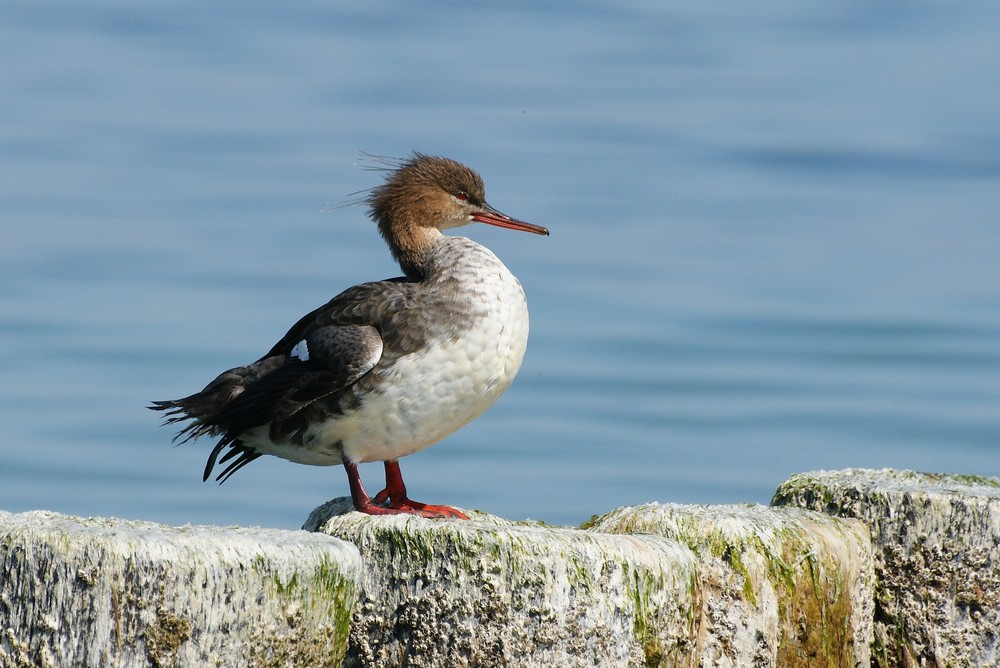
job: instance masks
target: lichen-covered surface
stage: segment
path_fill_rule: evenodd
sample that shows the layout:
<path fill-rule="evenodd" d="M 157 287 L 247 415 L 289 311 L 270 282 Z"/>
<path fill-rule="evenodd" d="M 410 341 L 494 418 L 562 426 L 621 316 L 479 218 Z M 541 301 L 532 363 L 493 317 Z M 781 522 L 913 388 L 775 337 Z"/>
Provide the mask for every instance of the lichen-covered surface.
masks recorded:
<path fill-rule="evenodd" d="M 85 519 L 39 511 L 17 514 L 0 512 L 0 668 L 31 666 L 340 666 L 344 652 L 360 562 L 356 547 L 324 536 L 290 531 L 189 526 L 174 528 L 150 523 L 98 518 Z"/>
<path fill-rule="evenodd" d="M 869 527 L 876 558 L 875 644 L 873 650 L 874 664 L 883 667 L 972 667 L 1000 665 L 1000 479 L 966 475 L 923 474 L 906 471 L 854 469 L 794 475 L 777 489 L 774 504 L 809 508 L 838 516 L 862 519 Z"/>
<path fill-rule="evenodd" d="M 350 511 L 350 500 L 338 499 L 315 510 L 303 528 L 317 530 L 357 544 L 364 560 L 360 596 L 352 624 L 346 666 L 383 667 L 449 667 L 695 666 L 700 617 L 691 613 L 698 608 L 701 595 L 696 559 L 689 549 L 675 541 L 658 536 L 619 535 L 514 523 L 470 510 L 471 521 L 432 520 L 411 516 L 368 516 Z"/>
<path fill-rule="evenodd" d="M 651 532 L 683 542 L 698 556 L 702 582 L 701 633 L 698 658 L 700 666 L 725 667 L 851 667 L 868 665 L 872 630 L 871 604 L 874 585 L 871 548 L 865 527 L 858 522 L 795 509 L 778 509 L 755 505 L 698 505 L 652 504 L 621 508 L 587 523 L 588 529 L 619 533 Z"/>

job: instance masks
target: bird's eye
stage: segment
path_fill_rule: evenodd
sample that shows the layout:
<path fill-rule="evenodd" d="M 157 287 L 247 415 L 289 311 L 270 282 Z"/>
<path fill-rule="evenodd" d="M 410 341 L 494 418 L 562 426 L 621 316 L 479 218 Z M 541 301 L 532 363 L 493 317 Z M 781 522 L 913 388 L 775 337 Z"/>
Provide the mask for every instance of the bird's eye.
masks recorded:
<path fill-rule="evenodd" d="M 459 192 L 454 193 L 453 197 L 461 202 L 466 202 L 469 200 L 469 196 L 466 192 L 462 191 L 457 191 Z"/>

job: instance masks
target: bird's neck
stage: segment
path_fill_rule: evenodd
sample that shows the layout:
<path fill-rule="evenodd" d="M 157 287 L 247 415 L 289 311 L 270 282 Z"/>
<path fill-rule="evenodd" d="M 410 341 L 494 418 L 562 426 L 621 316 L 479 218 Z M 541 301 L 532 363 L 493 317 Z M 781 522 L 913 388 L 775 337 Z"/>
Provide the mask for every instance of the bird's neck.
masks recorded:
<path fill-rule="evenodd" d="M 417 281 L 425 279 L 430 272 L 434 253 L 445 237 L 436 227 L 422 227 L 406 225 L 394 225 L 389 235 L 384 234 L 393 256 L 400 266 L 407 278 Z"/>

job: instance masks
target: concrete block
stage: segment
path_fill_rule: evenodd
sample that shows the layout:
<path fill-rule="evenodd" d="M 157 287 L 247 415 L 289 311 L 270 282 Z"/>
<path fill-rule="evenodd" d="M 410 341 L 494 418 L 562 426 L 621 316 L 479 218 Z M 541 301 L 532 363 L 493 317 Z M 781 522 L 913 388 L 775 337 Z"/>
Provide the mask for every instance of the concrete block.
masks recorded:
<path fill-rule="evenodd" d="M 693 613 L 701 599 L 697 560 L 687 546 L 660 536 L 617 535 L 509 521 L 468 510 L 471 521 L 433 520 L 410 516 L 367 516 L 351 511 L 349 499 L 337 499 L 315 510 L 304 526 L 357 544 L 365 561 L 345 665 L 371 668 L 397 666 L 428 667 L 517 666 L 521 667 L 626 666 L 696 666 L 699 616 Z"/>
<path fill-rule="evenodd" d="M 872 600 L 874 583 L 871 546 L 865 527 L 859 522 L 796 509 L 779 509 L 756 505 L 680 505 L 656 503 L 618 509 L 587 524 L 588 529 L 627 534 L 654 533 L 681 542 L 693 551 L 699 562 L 701 590 L 698 659 L 698 666 L 727 667 L 842 667 L 869 666 L 872 635 Z"/>
<path fill-rule="evenodd" d="M 853 469 L 827 472 L 823 471 L 794 475 L 779 487 L 773 501 L 776 505 L 808 508 L 836 516 L 861 519 L 869 528 L 876 557 L 875 638 L 873 660 L 879 667 L 972 667 L 1000 665 L 1000 479 L 967 475 L 922 474 L 908 471 Z"/>
<path fill-rule="evenodd" d="M 86 519 L 38 511 L 16 514 L 0 512 L 0 666 L 164 667 L 169 666 L 340 666 L 344 652 L 361 561 L 356 547 L 332 537 L 296 531 L 188 526 L 176 528 L 145 522 L 97 518 Z"/>

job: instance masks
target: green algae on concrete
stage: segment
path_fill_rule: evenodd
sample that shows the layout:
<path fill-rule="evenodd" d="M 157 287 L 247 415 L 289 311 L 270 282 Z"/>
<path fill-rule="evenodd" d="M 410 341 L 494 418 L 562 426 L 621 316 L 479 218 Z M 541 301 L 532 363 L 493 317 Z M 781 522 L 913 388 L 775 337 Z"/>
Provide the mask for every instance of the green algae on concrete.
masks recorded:
<path fill-rule="evenodd" d="M 694 656 L 700 619 L 690 615 L 700 597 L 694 554 L 680 543 L 657 536 L 621 536 L 511 522 L 482 513 L 470 512 L 471 521 L 432 520 L 411 516 L 368 516 L 350 511 L 350 500 L 338 499 L 315 510 L 304 526 L 352 542 L 360 549 L 364 564 L 345 665 L 370 667 L 493 666 L 697 666 Z"/>
<path fill-rule="evenodd" d="M 875 558 L 876 573 L 873 663 L 881 668 L 918 666 L 971 667 L 1000 665 L 1000 644 L 997 631 L 1000 626 L 1000 479 L 974 475 L 929 473 L 889 470 L 850 469 L 837 471 L 821 471 L 794 475 L 779 487 L 772 502 L 777 505 L 802 507 L 863 521 L 870 530 Z"/>
<path fill-rule="evenodd" d="M 868 665 L 871 638 L 872 560 L 868 535 L 861 524 L 809 512 L 752 505 L 732 506 L 689 506 L 669 504 L 649 504 L 618 509 L 585 524 L 587 530 L 628 534 L 656 533 L 685 543 L 699 558 L 702 600 L 698 661 L 704 666 L 845 666 Z"/>
<path fill-rule="evenodd" d="M 286 666 L 290 665 L 339 666 L 344 652 L 361 556 L 347 543 L 303 532 L 209 527 L 168 527 L 151 523 L 97 518 L 84 519 L 43 512 L 0 515 L 0 666 Z"/>

